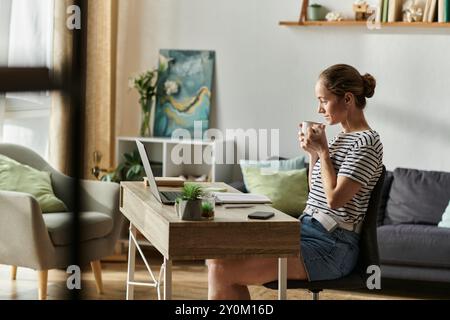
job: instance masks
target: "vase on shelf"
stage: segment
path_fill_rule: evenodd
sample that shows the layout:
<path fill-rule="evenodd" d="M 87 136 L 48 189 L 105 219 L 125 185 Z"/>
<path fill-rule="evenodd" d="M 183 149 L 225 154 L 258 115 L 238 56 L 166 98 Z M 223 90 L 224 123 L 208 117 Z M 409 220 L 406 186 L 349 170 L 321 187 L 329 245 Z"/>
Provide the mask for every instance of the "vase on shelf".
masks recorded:
<path fill-rule="evenodd" d="M 140 136 L 143 137 L 149 137 L 153 136 L 153 132 L 154 112 L 154 99 L 151 99 L 141 106 L 142 107 L 141 118 Z"/>
<path fill-rule="evenodd" d="M 325 8 L 322 6 L 317 4 L 313 4 L 307 7 L 307 19 L 311 21 L 318 21 L 325 20 Z"/>

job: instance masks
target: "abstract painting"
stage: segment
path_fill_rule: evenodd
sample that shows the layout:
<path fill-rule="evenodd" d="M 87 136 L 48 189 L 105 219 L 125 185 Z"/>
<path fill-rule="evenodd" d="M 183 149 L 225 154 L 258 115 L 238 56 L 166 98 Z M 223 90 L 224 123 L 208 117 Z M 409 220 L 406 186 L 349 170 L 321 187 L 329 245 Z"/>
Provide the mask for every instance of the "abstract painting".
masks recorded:
<path fill-rule="evenodd" d="M 185 129 L 189 131 L 192 137 L 194 137 L 194 123 L 201 121 L 202 135 L 209 127 L 209 119 L 211 103 L 211 91 L 215 58 L 215 51 L 160 50 L 158 89 L 156 101 L 154 132 L 154 136 L 159 137 L 171 137 L 173 132 L 178 129 Z"/>

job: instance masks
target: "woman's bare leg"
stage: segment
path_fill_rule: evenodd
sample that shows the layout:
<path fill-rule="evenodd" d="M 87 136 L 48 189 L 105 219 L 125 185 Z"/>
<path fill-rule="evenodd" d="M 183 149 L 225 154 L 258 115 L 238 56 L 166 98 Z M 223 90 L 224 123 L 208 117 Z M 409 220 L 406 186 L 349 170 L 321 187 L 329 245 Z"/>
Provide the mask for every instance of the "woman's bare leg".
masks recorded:
<path fill-rule="evenodd" d="M 276 280 L 278 277 L 278 258 L 250 258 L 248 259 L 226 259 L 208 260 L 208 298 L 211 300 L 231 300 L 250 299 L 250 295 L 247 286 L 250 285 L 259 285 Z M 294 279 L 303 280 L 307 279 L 307 275 L 301 259 L 299 258 L 288 258 L 288 279 Z"/>

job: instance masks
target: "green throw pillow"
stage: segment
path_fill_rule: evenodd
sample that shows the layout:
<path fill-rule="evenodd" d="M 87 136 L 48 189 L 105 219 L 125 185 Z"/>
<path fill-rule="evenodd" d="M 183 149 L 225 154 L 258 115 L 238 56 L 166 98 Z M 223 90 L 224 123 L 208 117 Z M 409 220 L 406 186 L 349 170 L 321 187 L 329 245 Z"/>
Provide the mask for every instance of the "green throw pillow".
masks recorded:
<path fill-rule="evenodd" d="M 40 171 L 25 165 L 23 165 L 14 160 L 0 154 L 0 190 L 27 193 L 33 195 L 37 200 L 43 213 L 63 212 L 67 211 L 67 209 L 63 202 L 55 196 L 52 188 L 50 174 L 49 172 Z"/>
<path fill-rule="evenodd" d="M 308 182 L 307 171 L 306 169 L 286 171 L 274 171 L 270 173 L 263 171 L 258 168 L 247 167 L 242 169 L 247 188 L 250 193 L 260 194 L 265 195 L 271 199 L 273 207 L 285 213 L 295 217 L 299 217 L 305 208 L 308 195 Z"/>

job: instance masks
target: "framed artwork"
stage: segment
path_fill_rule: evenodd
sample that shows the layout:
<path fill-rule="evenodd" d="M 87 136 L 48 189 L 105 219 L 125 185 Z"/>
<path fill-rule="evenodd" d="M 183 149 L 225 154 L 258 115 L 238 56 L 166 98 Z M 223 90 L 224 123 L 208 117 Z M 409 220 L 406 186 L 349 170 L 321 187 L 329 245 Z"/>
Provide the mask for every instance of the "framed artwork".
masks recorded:
<path fill-rule="evenodd" d="M 192 137 L 194 137 L 194 123 L 201 120 L 202 133 L 209 128 L 209 119 L 211 104 L 211 91 L 215 59 L 215 51 L 169 50 L 160 50 L 158 89 L 156 101 L 154 129 L 154 136 L 159 137 L 171 137 L 173 132 L 177 129 L 185 129 L 189 131 Z"/>

